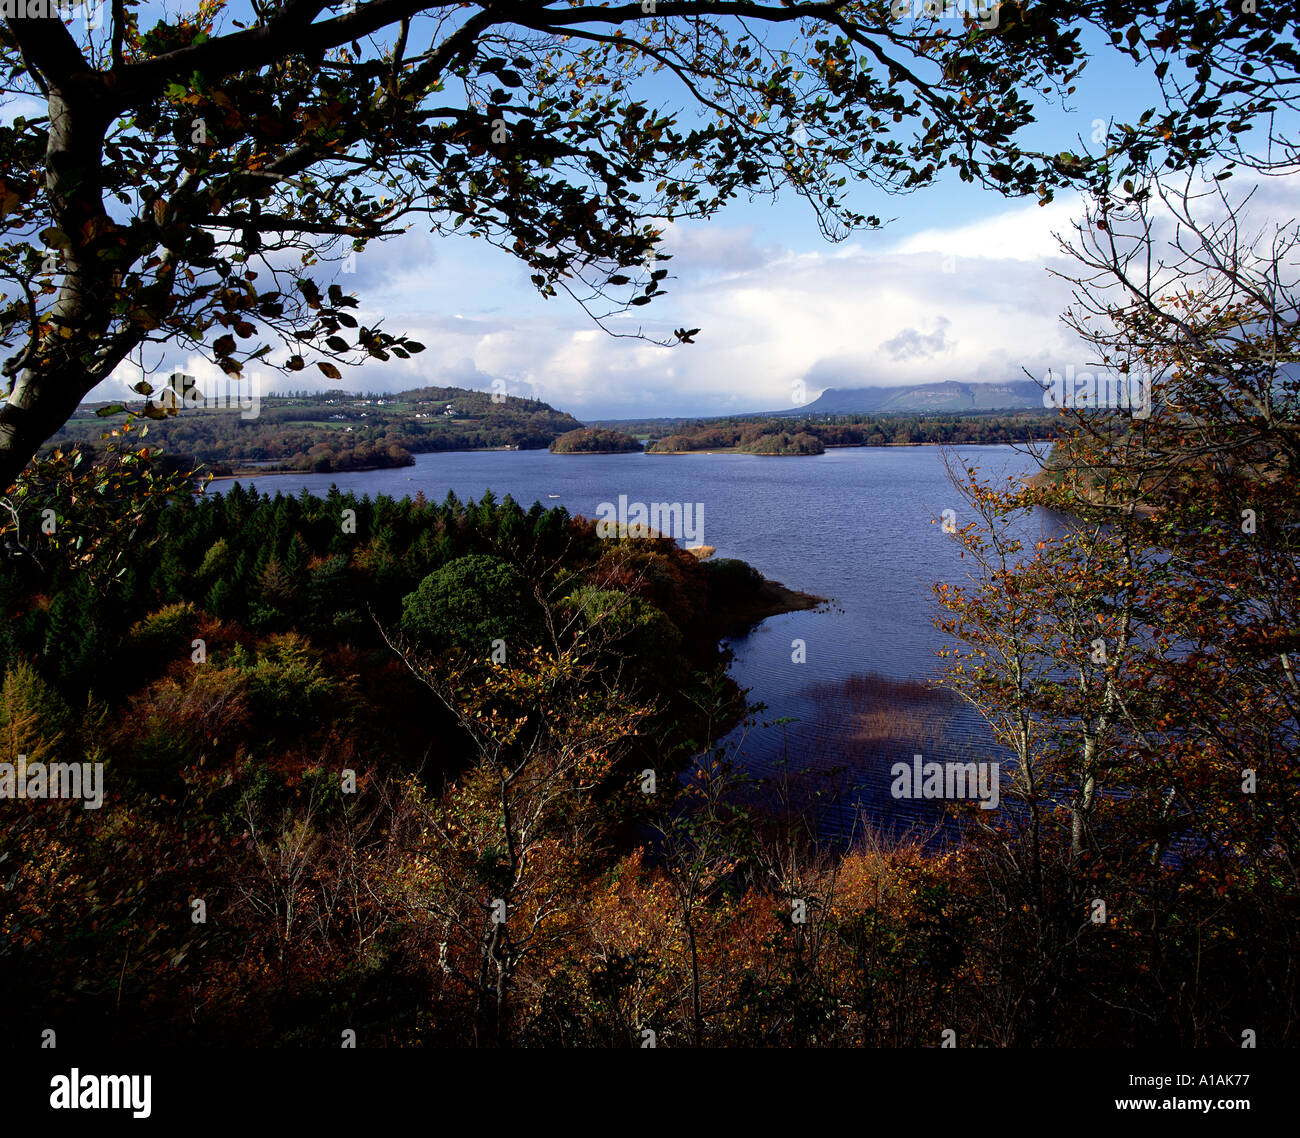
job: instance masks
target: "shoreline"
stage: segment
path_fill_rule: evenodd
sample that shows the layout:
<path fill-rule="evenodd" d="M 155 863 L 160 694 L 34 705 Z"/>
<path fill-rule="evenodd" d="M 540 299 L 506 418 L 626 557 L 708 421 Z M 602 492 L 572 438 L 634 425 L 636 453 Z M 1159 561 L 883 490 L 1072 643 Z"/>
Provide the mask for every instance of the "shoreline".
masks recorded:
<path fill-rule="evenodd" d="M 585 452 L 553 452 L 546 448 L 526 448 L 530 451 L 543 450 L 558 457 L 575 457 L 617 454 L 642 454 L 654 457 L 671 457 L 691 455 L 741 455 L 749 457 L 822 457 L 817 454 L 765 454 L 742 451 L 736 448 L 720 448 L 679 451 L 650 451 L 643 449 L 635 451 Z M 276 476 L 324 474 L 341 475 L 405 469 L 410 467 L 369 466 L 342 470 L 321 472 L 308 470 L 256 469 L 242 469 L 230 474 L 212 475 L 209 481 L 225 481 Z M 826 452 L 833 449 L 881 449 L 901 447 L 960 446 L 999 446 L 1016 445 L 1043 440 L 1016 440 L 1012 442 L 991 443 L 927 441 L 915 443 L 858 444 L 854 443 L 824 444 Z M 417 455 L 431 454 L 516 452 L 522 448 L 509 446 L 433 450 L 412 452 Z"/>
<path fill-rule="evenodd" d="M 243 469 L 230 474 L 212 475 L 205 480 L 211 482 L 261 478 L 276 476 L 324 474 L 331 475 L 341 475 L 405 469 L 410 467 L 370 466 L 343 470 L 321 472 L 313 471 L 269 469 L 271 470 Z"/>
<path fill-rule="evenodd" d="M 820 454 L 805 454 L 801 453 L 789 454 L 764 453 L 750 452 L 732 448 L 730 449 L 674 451 L 645 451 L 641 452 L 654 457 L 671 457 L 691 455 L 722 455 L 733 454 L 748 457 L 820 457 Z"/>
<path fill-rule="evenodd" d="M 719 640 L 743 637 L 758 624 L 770 617 L 798 611 L 812 611 L 830 603 L 830 599 L 787 587 L 780 582 L 764 578 L 755 595 L 739 604 L 721 609 L 713 614 L 713 629 Z"/>
<path fill-rule="evenodd" d="M 1005 442 L 974 442 L 931 440 L 919 442 L 892 442 L 880 444 L 846 443 L 823 443 L 825 451 L 836 449 L 878 449 L 916 447 L 1016 446 L 1045 441 L 1036 439 L 1022 439 Z M 715 448 L 711 449 L 668 451 L 644 451 L 647 455 L 668 457 L 690 455 L 714 455 L 737 454 L 753 457 L 822 457 L 818 454 L 766 454 L 743 451 L 736 448 Z"/>

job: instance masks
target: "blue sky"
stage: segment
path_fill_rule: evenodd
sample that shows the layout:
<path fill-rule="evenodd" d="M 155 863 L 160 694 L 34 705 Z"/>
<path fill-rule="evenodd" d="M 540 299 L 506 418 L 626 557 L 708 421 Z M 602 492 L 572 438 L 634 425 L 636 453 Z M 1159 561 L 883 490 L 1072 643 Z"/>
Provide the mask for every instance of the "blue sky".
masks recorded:
<path fill-rule="evenodd" d="M 362 301 L 358 317 L 421 340 L 428 350 L 412 359 L 342 369 L 347 389 L 388 391 L 425 384 L 450 384 L 486 389 L 500 379 L 510 394 L 537 396 L 582 418 L 721 414 L 792 406 L 830 386 L 864 386 L 944 380 L 999 381 L 1089 364 L 1088 356 L 1058 322 L 1069 292 L 1047 269 L 1064 267 L 1052 233 L 1067 232 L 1082 203 L 1067 193 L 1046 207 L 960 182 L 954 173 L 930 189 L 898 197 L 862 187 L 850 201 L 858 210 L 892 220 L 883 230 L 859 233 L 836 245 L 822 239 L 808 206 L 795 196 L 734 202 L 708 222 L 673 225 L 664 244 L 672 254 L 667 296 L 611 322 L 611 328 L 663 337 L 679 326 L 702 328 L 695 344 L 668 348 L 602 333 L 568 297 L 542 301 L 528 282 L 528 270 L 499 250 L 467 238 L 438 239 L 415 230 L 358 255 L 356 274 L 336 278 Z M 1066 108 L 1046 106 L 1028 141 L 1055 152 L 1090 143 L 1097 121 L 1131 119 L 1156 100 L 1152 84 L 1130 61 L 1094 36 L 1092 59 Z M 138 369 L 126 363 L 93 397 L 117 397 L 140 376 Z M 168 358 L 203 382 L 220 374 L 199 356 Z M 301 388 L 313 371 L 286 378 L 263 372 L 264 389 Z M 680 103 L 677 93 L 665 85 L 660 102 Z M 10 105 L 5 116 L 40 108 Z M 1278 193 L 1279 208 L 1293 208 L 1288 194 Z"/>
<path fill-rule="evenodd" d="M 795 196 L 734 202 L 708 222 L 672 226 L 665 245 L 673 255 L 667 296 L 612 323 L 615 328 L 662 337 L 678 326 L 702 328 L 695 344 L 667 348 L 605 335 L 567 297 L 542 301 L 527 282 L 527 272 L 506 254 L 470 239 L 434 239 L 416 232 L 364 255 L 355 280 L 365 313 L 424 341 L 429 350 L 411 361 L 344 372 L 347 387 L 389 391 L 428 381 L 486 389 L 501 378 L 510 394 L 535 395 L 582 418 L 718 414 L 788 407 L 828 386 L 880 385 L 949 379 L 999 381 L 1086 361 L 1056 320 L 1068 296 L 1045 272 L 1056 251 L 1052 230 L 1065 231 L 1081 206 L 1072 195 L 1041 208 L 1031 199 L 1008 199 L 952 176 L 930 189 L 897 197 L 871 190 L 860 192 L 854 206 L 892 221 L 880 231 L 861 232 L 836 245 L 823 239 L 806 204 Z M 1056 150 L 1078 148 L 1077 134 L 1089 140 L 1096 120 L 1129 115 L 1150 102 L 1133 63 L 1107 50 L 1093 65 L 1067 109 L 1049 108 L 1035 140 Z"/>

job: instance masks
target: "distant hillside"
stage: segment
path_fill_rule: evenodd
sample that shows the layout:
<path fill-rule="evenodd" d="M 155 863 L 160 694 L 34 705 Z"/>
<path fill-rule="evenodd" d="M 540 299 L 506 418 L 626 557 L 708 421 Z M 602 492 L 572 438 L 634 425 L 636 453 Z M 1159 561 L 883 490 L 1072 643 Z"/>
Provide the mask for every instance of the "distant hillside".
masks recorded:
<path fill-rule="evenodd" d="M 829 388 L 816 400 L 803 406 L 773 411 L 733 412 L 727 415 L 589 420 L 587 425 L 616 429 L 638 436 L 660 439 L 705 425 L 735 424 L 749 420 L 798 419 L 838 416 L 944 414 L 963 414 L 1008 411 L 1044 410 L 1042 388 L 1032 380 L 995 383 L 964 383 L 955 381 L 881 387 Z"/>
<path fill-rule="evenodd" d="M 826 389 L 818 399 L 801 407 L 770 413 L 775 415 L 797 417 L 826 414 L 946 412 L 1043 408 L 1043 390 L 1032 379 L 999 383 L 966 383 L 951 381 L 917 385 Z"/>
<path fill-rule="evenodd" d="M 183 408 L 179 414 L 150 422 L 149 444 L 161 445 L 168 453 L 189 456 L 217 471 L 258 469 L 327 472 L 407 465 L 414 454 L 432 451 L 491 449 L 541 449 L 583 424 L 539 400 L 508 397 L 496 402 L 491 393 L 433 386 L 398 393 L 364 394 L 336 391 L 265 396 L 247 418 L 238 406 Z M 51 441 L 51 445 L 98 442 L 105 431 L 120 427 L 126 411 L 111 406 L 85 404 Z M 142 411 L 143 401 L 132 408 Z"/>

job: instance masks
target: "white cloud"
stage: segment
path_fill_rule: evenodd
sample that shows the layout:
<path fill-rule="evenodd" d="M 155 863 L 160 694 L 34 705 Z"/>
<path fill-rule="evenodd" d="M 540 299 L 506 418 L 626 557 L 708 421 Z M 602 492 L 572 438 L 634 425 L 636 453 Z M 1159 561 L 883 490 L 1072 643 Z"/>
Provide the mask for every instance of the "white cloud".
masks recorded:
<path fill-rule="evenodd" d="M 1060 255 L 1059 245 L 1054 234 L 1069 235 L 1071 222 L 1082 214 L 1082 199 L 1076 194 L 1070 194 L 1044 206 L 1033 204 L 1016 208 L 995 216 L 961 224 L 925 229 L 900 241 L 891 251 L 902 255 L 928 253 L 955 257 L 1042 262 Z"/>
<path fill-rule="evenodd" d="M 917 233 L 891 245 L 859 243 L 803 253 L 758 244 L 754 228 L 671 227 L 668 295 L 610 327 L 665 337 L 675 327 L 700 327 L 696 344 L 669 348 L 604 334 L 567 298 L 543 301 L 527 286 L 527 272 L 511 258 L 478 242 L 434 242 L 413 233 L 384 249 L 381 257 L 359 256 L 357 278 L 339 277 L 346 290 L 364 280 L 358 317 L 426 343 L 427 350 L 413 359 L 344 370 L 344 387 L 381 391 L 441 382 L 487 389 L 493 378 L 505 379 L 509 392 L 538 396 L 582 418 L 689 415 L 792 407 L 796 382 L 805 381 L 811 399 L 825 386 L 864 386 L 956 380 L 1012 380 L 1085 359 L 1057 318 L 1069 299 L 1067 289 L 1044 269 L 1057 250 L 1050 231 L 1066 231 L 1075 208 L 1061 202 L 1047 208 L 1017 208 L 995 217 Z M 304 387 L 306 378 L 332 387 L 312 371 L 281 381 L 281 388 Z"/>

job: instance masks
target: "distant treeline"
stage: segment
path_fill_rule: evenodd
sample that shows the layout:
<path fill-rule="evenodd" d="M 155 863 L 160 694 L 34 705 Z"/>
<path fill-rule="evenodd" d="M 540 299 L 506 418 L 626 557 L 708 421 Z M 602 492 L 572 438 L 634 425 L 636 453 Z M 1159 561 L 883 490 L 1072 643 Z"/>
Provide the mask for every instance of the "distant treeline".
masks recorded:
<path fill-rule="evenodd" d="M 150 441 L 171 453 L 190 456 L 220 473 L 251 464 L 268 464 L 275 469 L 328 472 L 410 465 L 414 454 L 433 451 L 507 448 L 542 449 L 560 435 L 581 427 L 580 422 L 538 400 L 509 397 L 494 403 L 491 394 L 455 388 L 430 387 L 396 394 L 362 396 L 344 392 L 262 397 L 255 417 L 245 419 L 239 408 L 196 408 L 150 423 Z M 105 430 L 118 425 L 125 415 L 100 417 L 92 411 L 81 411 L 52 441 L 53 445 L 98 441 Z"/>
<path fill-rule="evenodd" d="M 150 443 L 221 475 L 257 467 L 277 470 L 328 473 L 412 465 L 415 454 L 435 451 L 552 448 L 558 453 L 609 453 L 639 449 L 632 435 L 650 435 L 647 453 L 667 453 L 727 449 L 767 455 L 819 455 L 825 447 L 933 443 L 1004 443 L 1053 438 L 1057 432 L 1054 412 L 979 413 L 811 417 L 807 419 L 736 417 L 702 420 L 656 420 L 626 424 L 618 430 L 586 426 L 539 400 L 510 397 L 496 403 L 492 394 L 451 387 L 427 387 L 394 394 L 306 393 L 262 397 L 252 418 L 238 407 L 196 407 L 149 423 Z M 105 431 L 120 428 L 127 412 L 106 415 L 84 408 L 51 440 L 50 447 L 98 443 Z"/>
<path fill-rule="evenodd" d="M 1053 412 L 1028 411 L 996 415 L 974 414 L 932 414 L 896 416 L 835 416 L 795 422 L 785 419 L 738 418 L 706 421 L 680 427 L 676 432 L 656 439 L 645 448 L 651 453 L 674 453 L 699 450 L 732 449 L 761 454 L 818 454 L 827 446 L 877 446 L 907 444 L 994 444 L 1053 439 L 1059 432 L 1057 417 Z"/>

